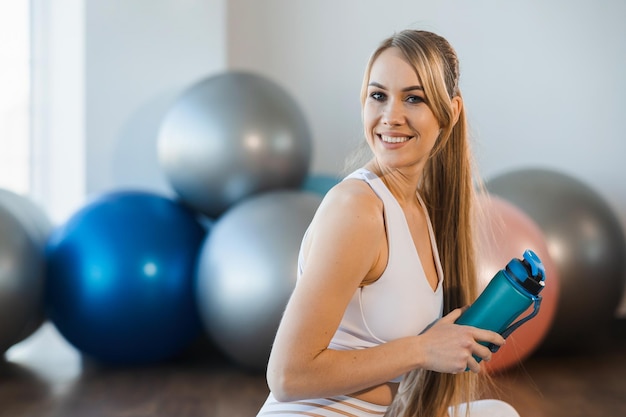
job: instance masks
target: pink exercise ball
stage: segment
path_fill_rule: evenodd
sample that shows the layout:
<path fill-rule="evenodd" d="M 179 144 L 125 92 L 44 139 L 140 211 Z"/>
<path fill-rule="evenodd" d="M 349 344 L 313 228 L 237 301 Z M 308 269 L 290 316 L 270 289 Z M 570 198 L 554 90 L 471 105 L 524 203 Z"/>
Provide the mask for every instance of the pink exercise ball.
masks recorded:
<path fill-rule="evenodd" d="M 496 273 L 501 269 L 513 258 L 521 258 L 525 249 L 532 249 L 539 257 L 544 265 L 546 272 L 545 287 L 541 293 L 543 299 L 538 315 L 520 327 L 507 339 L 507 343 L 493 355 L 491 361 L 485 363 L 485 369 L 491 373 L 501 372 L 517 364 L 532 354 L 540 345 L 550 329 L 555 315 L 559 292 L 559 279 L 556 266 L 549 254 L 546 241 L 542 231 L 532 219 L 514 205 L 496 196 L 487 194 L 479 197 L 479 208 L 480 212 L 477 230 L 478 243 L 477 248 L 479 292 L 483 290 Z M 519 317 L 524 317 L 532 311 L 532 306 Z"/>

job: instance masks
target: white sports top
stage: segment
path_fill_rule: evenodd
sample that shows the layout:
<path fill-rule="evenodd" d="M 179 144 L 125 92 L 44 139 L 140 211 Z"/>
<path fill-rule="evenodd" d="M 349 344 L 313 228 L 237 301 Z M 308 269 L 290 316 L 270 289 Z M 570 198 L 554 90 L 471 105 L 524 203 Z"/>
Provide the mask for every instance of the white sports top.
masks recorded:
<path fill-rule="evenodd" d="M 356 178 L 367 182 L 383 203 L 389 254 L 386 268 L 378 280 L 371 284 L 357 289 L 347 307 L 341 322 L 328 348 L 340 350 L 360 349 L 375 346 L 399 338 L 419 334 L 437 319 L 441 318 L 443 310 L 443 273 L 431 223 L 424 203 L 418 193 L 417 197 L 426 215 L 430 239 L 439 280 L 434 292 L 427 279 L 416 249 L 402 208 L 383 182 L 373 173 L 361 167 L 344 179 Z M 301 273 L 303 265 L 302 253 L 299 255 L 299 272 Z"/>

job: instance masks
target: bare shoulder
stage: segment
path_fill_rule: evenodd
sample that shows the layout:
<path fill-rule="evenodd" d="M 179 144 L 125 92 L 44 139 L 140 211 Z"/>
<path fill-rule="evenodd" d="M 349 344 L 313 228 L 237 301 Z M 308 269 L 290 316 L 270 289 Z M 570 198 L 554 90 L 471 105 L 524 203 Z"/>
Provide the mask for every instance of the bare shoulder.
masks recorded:
<path fill-rule="evenodd" d="M 320 207 L 321 211 L 330 210 L 337 211 L 352 215 L 361 215 L 365 216 L 369 214 L 376 215 L 380 214 L 383 206 L 381 201 L 366 182 L 355 179 L 349 179 L 341 182 L 331 189 L 326 195 Z"/>
<path fill-rule="evenodd" d="M 341 182 L 331 189 L 324 198 L 314 218 L 311 230 L 314 234 L 322 234 L 329 237 L 339 234 L 348 234 L 355 237 L 368 238 L 377 236 L 384 226 L 382 214 L 383 210 L 382 202 L 376 195 L 368 184 L 360 180 L 350 179 Z"/>

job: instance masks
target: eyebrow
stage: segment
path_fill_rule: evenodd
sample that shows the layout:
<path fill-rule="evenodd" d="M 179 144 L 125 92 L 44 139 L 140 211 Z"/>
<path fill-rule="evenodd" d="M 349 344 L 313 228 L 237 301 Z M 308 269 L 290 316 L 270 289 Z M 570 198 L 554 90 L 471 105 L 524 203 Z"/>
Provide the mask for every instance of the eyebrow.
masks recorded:
<path fill-rule="evenodd" d="M 424 91 L 423 87 L 419 85 L 414 85 L 416 86 L 411 86 L 403 88 L 402 91 L 405 92 L 416 90 Z M 372 82 L 368 84 L 368 85 L 372 87 L 376 87 L 382 89 L 386 89 L 384 86 L 376 82 Z"/>

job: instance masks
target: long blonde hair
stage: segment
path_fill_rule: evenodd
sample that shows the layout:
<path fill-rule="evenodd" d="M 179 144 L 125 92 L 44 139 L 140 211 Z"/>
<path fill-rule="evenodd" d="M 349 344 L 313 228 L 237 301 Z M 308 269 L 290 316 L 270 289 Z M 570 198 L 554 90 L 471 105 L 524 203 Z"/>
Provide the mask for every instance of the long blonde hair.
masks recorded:
<path fill-rule="evenodd" d="M 371 56 L 365 72 L 361 94 L 361 103 L 365 102 L 372 64 L 383 51 L 392 47 L 397 48 L 414 68 L 424 89 L 426 101 L 439 122 L 441 132 L 429 158 L 419 190 L 429 209 L 445 278 L 444 283 L 444 315 L 454 309 L 471 303 L 476 297 L 477 272 L 474 260 L 474 241 L 472 228 L 473 208 L 475 199 L 473 170 L 466 118 L 463 106 L 455 124 L 452 106 L 452 98 L 461 96 L 458 84 L 459 78 L 459 67 L 456 53 L 446 39 L 431 32 L 414 30 L 404 30 L 385 40 Z M 470 372 L 455 375 L 415 369 L 405 377 L 387 414 L 396 417 L 442 417 L 448 415 L 448 407 L 474 399 L 478 387 L 476 376 Z"/>

